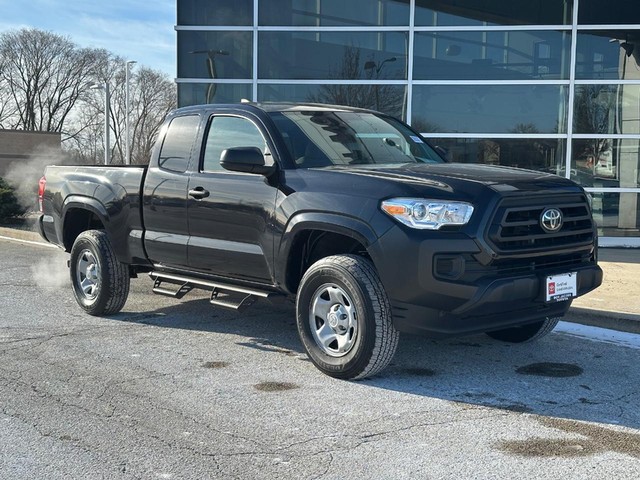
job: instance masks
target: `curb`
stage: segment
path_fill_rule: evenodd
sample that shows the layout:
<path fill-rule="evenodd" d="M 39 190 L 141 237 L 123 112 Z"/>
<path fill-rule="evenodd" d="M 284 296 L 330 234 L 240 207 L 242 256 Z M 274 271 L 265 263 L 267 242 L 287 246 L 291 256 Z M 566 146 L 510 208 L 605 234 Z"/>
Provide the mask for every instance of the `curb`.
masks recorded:
<path fill-rule="evenodd" d="M 28 230 L 22 230 L 13 228 L 5 227 L 0 227 L 0 236 L 16 240 L 21 240 L 38 243 L 38 244 L 50 246 L 51 244 L 45 242 L 43 238 L 36 232 Z"/>
<path fill-rule="evenodd" d="M 640 334 L 640 315 L 621 312 L 604 311 L 572 306 L 562 320 L 583 325 L 604 328 L 629 333 Z"/>

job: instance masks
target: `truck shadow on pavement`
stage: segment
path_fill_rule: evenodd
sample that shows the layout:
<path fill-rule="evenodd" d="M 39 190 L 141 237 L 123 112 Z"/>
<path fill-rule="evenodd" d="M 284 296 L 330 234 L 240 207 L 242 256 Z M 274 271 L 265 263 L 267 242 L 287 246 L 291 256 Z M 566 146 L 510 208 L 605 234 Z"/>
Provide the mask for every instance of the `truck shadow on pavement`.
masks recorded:
<path fill-rule="evenodd" d="M 637 367 L 638 349 L 617 344 L 591 340 L 565 333 L 554 332 L 538 342 L 530 344 L 504 344 L 483 335 L 445 340 L 436 340 L 402 334 L 396 355 L 389 367 L 376 376 L 355 383 L 373 388 L 450 401 L 465 408 L 488 408 L 520 413 L 640 428 L 640 371 Z M 269 363 L 269 354 L 283 354 L 291 357 L 288 364 L 298 379 L 307 377 L 314 381 L 336 382 L 318 372 L 306 358 L 295 327 L 295 310 L 292 304 L 274 305 L 261 301 L 244 314 L 211 307 L 205 298 L 169 304 L 156 310 L 138 313 L 124 312 L 110 318 L 114 320 L 151 325 L 158 327 L 237 335 L 241 337 L 235 345 L 264 351 L 264 362 Z M 279 371 L 282 381 L 288 381 L 289 371 Z"/>

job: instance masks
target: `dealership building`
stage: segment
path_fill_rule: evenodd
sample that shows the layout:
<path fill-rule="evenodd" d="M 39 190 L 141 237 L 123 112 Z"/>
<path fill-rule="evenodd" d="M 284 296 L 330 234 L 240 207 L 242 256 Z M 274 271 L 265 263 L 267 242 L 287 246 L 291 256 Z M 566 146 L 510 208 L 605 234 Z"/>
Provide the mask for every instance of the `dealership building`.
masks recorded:
<path fill-rule="evenodd" d="M 640 247 L 640 3 L 636 0 L 449 0 L 177 0 L 178 105 L 237 102 L 244 98 L 259 101 L 287 101 L 332 103 L 375 109 L 403 118 L 443 151 L 451 161 L 511 166 L 549 172 L 575 179 L 591 193 L 602 244 Z"/>

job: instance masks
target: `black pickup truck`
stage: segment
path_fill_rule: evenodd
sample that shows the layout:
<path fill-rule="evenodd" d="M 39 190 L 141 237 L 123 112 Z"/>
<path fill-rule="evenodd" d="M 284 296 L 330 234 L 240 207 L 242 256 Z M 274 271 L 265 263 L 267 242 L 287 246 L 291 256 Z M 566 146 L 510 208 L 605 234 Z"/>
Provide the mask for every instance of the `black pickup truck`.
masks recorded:
<path fill-rule="evenodd" d="M 602 272 L 597 263 L 597 234 L 587 193 L 575 183 L 559 176 L 503 167 L 448 163 L 417 133 L 398 120 L 375 112 L 334 105 L 248 104 L 194 106 L 176 110 L 167 117 L 148 167 L 47 167 L 39 188 L 41 236 L 70 253 L 70 275 L 76 300 L 89 315 L 108 315 L 119 311 L 128 299 L 129 279 L 144 271 L 152 277 L 154 293 L 180 298 L 195 287 L 211 291 L 211 304 L 243 309 L 259 298 L 275 300 L 295 296 L 297 325 L 302 343 L 311 360 L 323 373 L 340 378 L 363 378 L 381 371 L 393 358 L 400 331 L 441 337 L 486 332 L 489 336 L 508 342 L 527 342 L 550 332 L 575 298 L 592 290 L 602 283 Z"/>

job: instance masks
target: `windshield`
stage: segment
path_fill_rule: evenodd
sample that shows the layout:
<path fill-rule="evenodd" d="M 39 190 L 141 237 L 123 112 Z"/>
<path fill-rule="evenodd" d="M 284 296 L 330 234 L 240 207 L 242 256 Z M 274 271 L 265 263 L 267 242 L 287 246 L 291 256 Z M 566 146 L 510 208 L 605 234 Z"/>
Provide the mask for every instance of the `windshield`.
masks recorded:
<path fill-rule="evenodd" d="M 271 112 L 270 113 L 287 146 L 297 168 L 310 168 L 337 165 L 392 164 L 421 163 L 444 163 L 443 159 L 417 134 L 395 119 L 388 117 L 382 117 L 366 112 L 316 111 Z"/>

